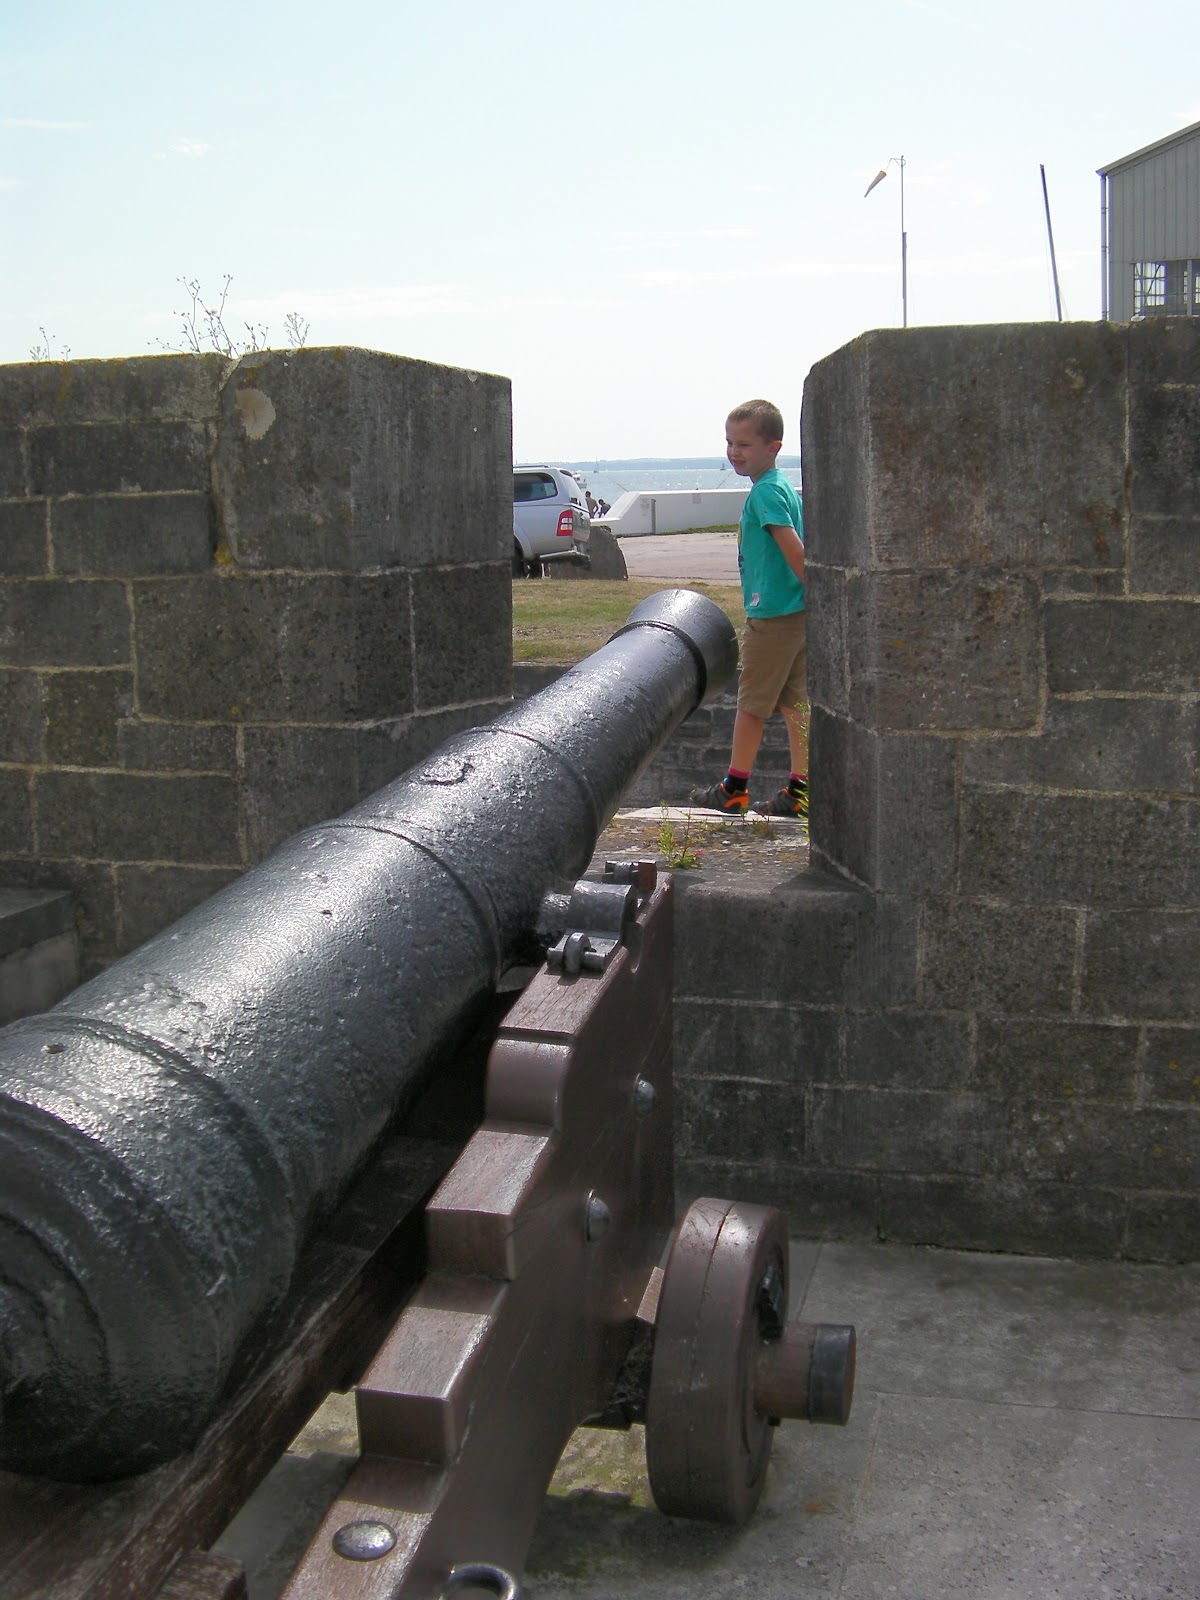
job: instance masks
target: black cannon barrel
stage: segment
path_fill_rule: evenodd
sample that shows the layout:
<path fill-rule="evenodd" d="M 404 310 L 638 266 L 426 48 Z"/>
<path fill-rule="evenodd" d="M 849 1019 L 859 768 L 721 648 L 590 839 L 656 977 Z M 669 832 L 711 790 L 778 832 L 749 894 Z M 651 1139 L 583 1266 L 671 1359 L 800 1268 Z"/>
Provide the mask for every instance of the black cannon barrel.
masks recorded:
<path fill-rule="evenodd" d="M 0 1467 L 73 1479 L 118 1477 L 175 1455 L 201 1431 L 250 1327 L 286 1290 L 304 1237 L 337 1200 L 384 1130 L 432 1077 L 440 1054 L 466 1035 L 500 976 L 528 940 L 544 896 L 582 874 L 620 798 L 663 740 L 737 665 L 731 623 L 713 603 L 690 591 L 664 591 L 638 606 L 611 642 L 542 692 L 486 726 L 448 740 L 427 760 L 341 817 L 293 836 L 268 859 L 49 1011 L 0 1029 Z"/>

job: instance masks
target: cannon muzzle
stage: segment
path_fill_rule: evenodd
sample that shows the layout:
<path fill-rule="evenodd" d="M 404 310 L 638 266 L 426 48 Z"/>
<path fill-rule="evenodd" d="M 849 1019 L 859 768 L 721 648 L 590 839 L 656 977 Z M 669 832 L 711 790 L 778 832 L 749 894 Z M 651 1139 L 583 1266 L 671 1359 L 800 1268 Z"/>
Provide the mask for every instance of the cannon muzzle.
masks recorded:
<path fill-rule="evenodd" d="M 0 1029 L 0 1467 L 69 1479 L 111 1478 L 142 1470 L 185 1449 L 203 1428 L 251 1328 L 287 1291 L 303 1239 L 334 1205 L 387 1127 L 429 1081 L 441 1057 L 467 1037 L 502 974 L 526 949 L 546 895 L 581 875 L 621 797 L 664 739 L 737 665 L 734 630 L 717 606 L 690 591 L 666 591 L 641 604 L 609 644 L 542 693 L 484 727 L 450 739 L 422 764 L 340 817 L 302 832 L 238 880 L 47 1012 Z"/>

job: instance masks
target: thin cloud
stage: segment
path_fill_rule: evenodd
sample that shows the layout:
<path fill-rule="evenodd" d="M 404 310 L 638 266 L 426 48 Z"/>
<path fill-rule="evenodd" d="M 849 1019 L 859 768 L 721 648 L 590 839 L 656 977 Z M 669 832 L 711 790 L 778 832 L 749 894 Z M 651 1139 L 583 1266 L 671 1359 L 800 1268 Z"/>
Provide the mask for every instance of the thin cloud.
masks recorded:
<path fill-rule="evenodd" d="M 518 313 L 605 309 L 619 302 L 609 297 L 560 297 L 499 295 L 467 284 L 420 284 L 352 288 L 347 290 L 308 290 L 297 288 L 252 298 L 232 305 L 234 320 L 248 318 L 271 323 L 296 310 L 315 325 L 327 325 L 338 320 L 465 316 L 482 318 L 513 315 Z"/>
<path fill-rule="evenodd" d="M 12 117 L 5 117 L 2 122 L 4 128 L 43 132 L 66 132 L 85 131 L 89 124 L 81 122 L 59 121 L 33 118 Z"/>
<path fill-rule="evenodd" d="M 755 237 L 757 230 L 741 226 L 726 226 L 684 229 L 616 230 L 600 236 L 593 241 L 590 248 L 597 253 L 631 253 L 653 248 L 673 249 L 716 240 L 743 240 Z"/>
<path fill-rule="evenodd" d="M 200 159 L 209 153 L 213 148 L 211 144 L 185 137 L 174 140 L 169 147 L 169 153 L 193 159 Z"/>
<path fill-rule="evenodd" d="M 721 269 L 689 269 L 653 268 L 622 274 L 623 281 L 635 283 L 646 288 L 664 288 L 675 289 L 714 284 L 784 280 L 807 280 L 827 278 L 832 274 L 840 278 L 851 276 L 875 276 L 882 270 L 878 265 L 860 260 L 835 261 L 825 257 L 810 260 L 771 262 Z"/>
<path fill-rule="evenodd" d="M 450 284 L 420 284 L 309 291 L 302 289 L 289 290 L 245 301 L 244 309 L 247 314 L 260 318 L 281 315 L 299 307 L 307 318 L 396 317 L 469 314 L 476 309 L 477 291 L 466 285 Z"/>
<path fill-rule="evenodd" d="M 909 9 L 922 11 L 939 19 L 957 26 L 967 26 L 969 19 L 965 19 L 960 15 L 950 12 L 941 7 L 926 3 L 925 0 L 906 0 Z"/>

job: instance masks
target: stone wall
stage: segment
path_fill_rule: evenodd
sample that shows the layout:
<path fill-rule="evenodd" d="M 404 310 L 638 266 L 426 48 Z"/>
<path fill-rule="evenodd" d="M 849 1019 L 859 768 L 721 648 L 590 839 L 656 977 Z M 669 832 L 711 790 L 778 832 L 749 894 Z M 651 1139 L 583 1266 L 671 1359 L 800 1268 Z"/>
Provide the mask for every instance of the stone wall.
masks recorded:
<path fill-rule="evenodd" d="M 784 1202 L 802 1232 L 873 1232 L 892 1239 L 986 1249 L 1188 1260 L 1200 1256 L 1200 825 L 1197 777 L 1200 639 L 1200 328 L 1187 318 L 1136 325 L 1057 325 L 883 332 L 866 335 L 813 368 L 804 393 L 803 440 L 810 617 L 812 870 L 786 882 L 740 888 L 689 881 L 680 900 L 677 972 L 680 1174 L 685 1196 L 712 1190 Z"/>
<path fill-rule="evenodd" d="M 407 767 L 454 730 L 486 720 L 507 703 L 511 676 L 510 499 L 511 439 L 509 383 L 504 379 L 351 349 L 316 349 L 243 358 L 177 356 L 0 367 L 0 886 L 71 889 L 77 902 L 85 976 L 143 941 L 303 826 L 340 812 Z"/>

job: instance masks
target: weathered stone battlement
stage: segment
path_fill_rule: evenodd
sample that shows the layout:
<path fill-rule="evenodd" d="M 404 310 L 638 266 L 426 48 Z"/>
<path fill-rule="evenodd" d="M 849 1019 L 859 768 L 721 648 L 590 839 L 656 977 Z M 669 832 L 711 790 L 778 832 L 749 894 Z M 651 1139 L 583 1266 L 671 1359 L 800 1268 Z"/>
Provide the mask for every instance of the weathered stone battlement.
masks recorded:
<path fill-rule="evenodd" d="M 85 973 L 145 940 L 304 825 L 346 809 L 459 728 L 487 719 L 507 701 L 511 667 L 507 500 L 512 448 L 508 381 L 349 348 L 260 353 L 231 364 L 214 355 L 40 364 L 0 368 L 0 884 L 72 889 L 81 913 Z"/>
<path fill-rule="evenodd" d="M 690 883 L 681 899 L 677 1029 L 685 1190 L 768 1194 L 812 1232 L 876 1231 L 892 1239 L 980 1248 L 1178 1259 L 1200 1256 L 1200 817 L 1196 756 L 1200 689 L 1200 330 L 1185 318 L 1149 324 L 930 329 L 867 334 L 815 367 L 806 385 L 803 426 L 810 649 L 812 870 L 766 891 Z"/>

